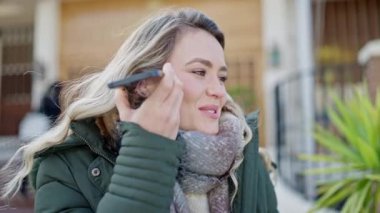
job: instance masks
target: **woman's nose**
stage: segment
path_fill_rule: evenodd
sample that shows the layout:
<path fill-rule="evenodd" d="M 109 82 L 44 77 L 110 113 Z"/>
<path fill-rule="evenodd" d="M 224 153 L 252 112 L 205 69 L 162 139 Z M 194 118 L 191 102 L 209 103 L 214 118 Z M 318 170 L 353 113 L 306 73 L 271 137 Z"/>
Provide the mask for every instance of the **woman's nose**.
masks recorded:
<path fill-rule="evenodd" d="M 221 98 L 225 96 L 226 92 L 224 83 L 221 82 L 219 78 L 216 78 L 216 80 L 214 79 L 209 82 L 206 90 L 206 94 L 209 96 L 212 96 L 216 98 Z"/>

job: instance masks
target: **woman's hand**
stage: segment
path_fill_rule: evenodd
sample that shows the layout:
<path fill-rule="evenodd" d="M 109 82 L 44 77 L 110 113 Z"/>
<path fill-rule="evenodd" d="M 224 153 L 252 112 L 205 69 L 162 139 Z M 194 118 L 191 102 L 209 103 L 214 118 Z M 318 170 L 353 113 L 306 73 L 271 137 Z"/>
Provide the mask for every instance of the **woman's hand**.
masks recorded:
<path fill-rule="evenodd" d="M 127 121 L 137 123 L 143 128 L 149 131 L 172 139 L 176 138 L 178 132 L 180 121 L 180 108 L 183 97 L 182 82 L 179 80 L 170 64 L 166 63 L 163 68 L 164 75 L 151 95 L 144 101 L 140 107 L 136 109 L 132 109 L 129 104 L 127 91 L 120 88 L 116 90 L 116 106 L 118 110 L 121 121 Z"/>

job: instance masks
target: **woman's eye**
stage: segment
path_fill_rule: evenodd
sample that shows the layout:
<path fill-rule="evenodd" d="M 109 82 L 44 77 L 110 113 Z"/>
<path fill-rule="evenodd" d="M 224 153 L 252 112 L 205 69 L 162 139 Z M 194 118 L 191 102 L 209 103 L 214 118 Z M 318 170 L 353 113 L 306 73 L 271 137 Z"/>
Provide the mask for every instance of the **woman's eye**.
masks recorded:
<path fill-rule="evenodd" d="M 220 79 L 219 80 L 222 82 L 226 82 L 227 80 L 227 76 L 222 76 L 218 78 Z"/>
<path fill-rule="evenodd" d="M 205 76 L 206 72 L 207 71 L 201 70 L 196 70 L 191 72 L 193 73 L 200 76 Z"/>

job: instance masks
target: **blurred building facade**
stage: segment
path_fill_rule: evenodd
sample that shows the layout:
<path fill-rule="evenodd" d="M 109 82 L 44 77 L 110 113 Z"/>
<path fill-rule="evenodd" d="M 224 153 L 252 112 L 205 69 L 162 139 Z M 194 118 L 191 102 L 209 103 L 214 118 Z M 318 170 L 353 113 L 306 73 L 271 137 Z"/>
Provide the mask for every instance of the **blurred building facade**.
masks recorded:
<path fill-rule="evenodd" d="M 17 134 L 17 125 L 25 112 L 37 108 L 44 92 L 49 84 L 57 80 L 69 80 L 88 73 L 101 70 L 110 60 L 121 44 L 145 17 L 161 9 L 171 7 L 194 7 L 204 12 L 218 23 L 226 35 L 226 55 L 229 68 L 231 70 L 227 87 L 233 93 L 243 93 L 250 94 L 239 99 L 246 111 L 251 111 L 258 108 L 263 109 L 262 80 L 262 75 L 264 68 L 264 64 L 262 40 L 262 5 L 260 0 L 245 0 L 233 1 L 225 0 L 217 1 L 213 0 L 199 1 L 183 0 L 179 1 L 161 0 L 128 1 L 116 0 L 36 0 L 31 3 L 33 18 L 29 20 L 28 24 L 31 34 L 29 67 L 20 71 L 22 79 L 28 83 L 28 93 L 27 106 L 22 109 L 13 108 L 18 112 L 20 116 L 4 117 L 10 110 L 3 106 L 0 129 L 4 131 L 0 134 Z M 10 86 L 5 86 L 6 76 L 2 73 L 2 87 L 10 88 L 13 92 L 18 85 L 10 82 Z M 264 129 L 262 129 L 261 141 L 265 141 Z M 19 5 L 25 5 L 26 1 L 18 0 Z M 15 121 L 13 125 L 9 126 L 8 120 Z M 7 5 L 12 5 L 14 2 L 8 0 Z M 5 101 L 1 101 L 5 106 L 10 104 Z M 18 24 L 11 24 L 15 28 L 19 28 Z M 2 94 L 2 100 L 5 99 L 6 94 Z M 24 74 L 28 72 L 28 80 Z"/>
<path fill-rule="evenodd" d="M 0 72 L 1 79 L 0 84 L 0 135 L 9 135 L 14 134 L 18 124 L 26 112 L 30 110 L 32 83 L 32 77 L 31 72 L 33 64 L 33 36 L 34 0 L 25 2 L 20 0 L 12 1 L 2 1 L 0 4 Z"/>
<path fill-rule="evenodd" d="M 264 46 L 267 63 L 266 70 L 264 74 L 264 88 L 266 99 L 267 143 L 274 148 L 273 152 L 279 165 L 279 174 L 285 182 L 310 199 L 314 199 L 316 195 L 314 190 L 318 181 L 332 177 L 324 176 L 309 177 L 302 174 L 307 168 L 324 165 L 313 165 L 297 158 L 302 153 L 311 154 L 325 151 L 313 142 L 312 131 L 314 124 L 330 125 L 326 110 L 333 104 L 329 93 L 334 92 L 344 99 L 351 96 L 355 85 L 363 81 L 363 68 L 358 62 L 358 52 L 367 43 L 380 37 L 380 0 L 318 0 L 308 1 L 309 16 L 304 14 L 299 11 L 302 0 L 293 0 L 281 1 L 269 0 L 264 2 Z M 302 66 L 303 60 L 309 60 L 309 55 L 312 59 L 311 66 Z M 302 41 L 309 36 L 307 30 L 312 32 L 308 43 Z M 309 21 L 310 30 L 302 24 L 305 20 Z M 306 50 L 307 57 L 301 52 Z"/>

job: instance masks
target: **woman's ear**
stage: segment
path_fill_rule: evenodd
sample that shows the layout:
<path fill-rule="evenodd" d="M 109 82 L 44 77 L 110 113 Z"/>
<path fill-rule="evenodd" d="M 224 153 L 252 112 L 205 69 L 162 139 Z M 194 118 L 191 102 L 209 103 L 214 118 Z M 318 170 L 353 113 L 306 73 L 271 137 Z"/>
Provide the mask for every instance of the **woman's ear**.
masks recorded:
<path fill-rule="evenodd" d="M 151 95 L 157 86 L 160 80 L 160 79 L 153 78 L 149 78 L 141 81 L 137 83 L 137 85 L 135 89 L 136 94 L 137 94 L 141 97 L 147 98 L 147 97 Z"/>
<path fill-rule="evenodd" d="M 140 96 L 146 98 L 150 95 L 150 93 L 148 85 L 149 83 L 145 80 L 141 80 L 143 81 L 138 82 L 137 87 L 136 85 L 135 92 Z"/>

